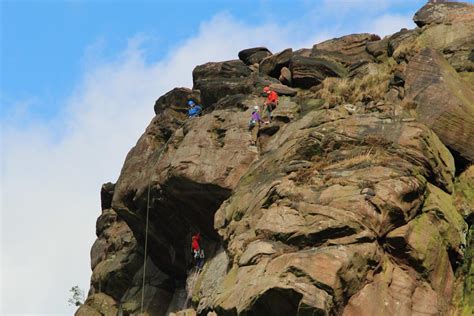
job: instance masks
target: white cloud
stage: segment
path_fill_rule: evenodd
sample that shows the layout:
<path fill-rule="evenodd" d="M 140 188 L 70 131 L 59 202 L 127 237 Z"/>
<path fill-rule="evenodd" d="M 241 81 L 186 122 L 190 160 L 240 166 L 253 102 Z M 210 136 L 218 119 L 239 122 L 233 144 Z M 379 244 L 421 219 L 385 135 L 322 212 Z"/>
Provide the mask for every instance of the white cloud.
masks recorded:
<path fill-rule="evenodd" d="M 374 20 L 370 24 L 370 28 L 377 31 L 375 32 L 382 37 L 388 35 L 392 34 L 398 31 L 403 28 L 413 28 L 416 26 L 412 20 L 411 16 L 397 15 L 392 15 L 388 14 L 379 17 Z"/>
<path fill-rule="evenodd" d="M 2 314 L 50 313 L 71 314 L 74 308 L 67 307 L 68 289 L 77 284 L 88 290 L 90 275 L 89 250 L 95 238 L 95 221 L 100 212 L 99 190 L 102 183 L 116 180 L 127 152 L 134 144 L 153 116 L 153 104 L 157 97 L 174 87 L 192 85 L 192 68 L 205 62 L 236 58 L 239 50 L 249 47 L 265 45 L 275 52 L 288 47 L 309 47 L 316 42 L 333 36 L 335 32 L 321 30 L 307 31 L 305 19 L 288 25 L 265 24 L 254 27 L 240 22 L 226 14 L 221 14 L 201 25 L 198 35 L 181 43 L 164 58 L 150 64 L 145 63 L 140 43 L 143 37 L 131 38 L 127 48 L 111 61 L 93 62 L 90 55 L 99 45 L 87 50 L 84 74 L 74 92 L 64 103 L 64 111 L 53 122 L 32 121 L 26 128 L 21 121 L 13 119 L 5 122 L 1 141 L 2 153 L 2 252 Z M 372 27 L 390 28 L 386 25 L 399 25 L 400 21 L 383 18 Z"/>

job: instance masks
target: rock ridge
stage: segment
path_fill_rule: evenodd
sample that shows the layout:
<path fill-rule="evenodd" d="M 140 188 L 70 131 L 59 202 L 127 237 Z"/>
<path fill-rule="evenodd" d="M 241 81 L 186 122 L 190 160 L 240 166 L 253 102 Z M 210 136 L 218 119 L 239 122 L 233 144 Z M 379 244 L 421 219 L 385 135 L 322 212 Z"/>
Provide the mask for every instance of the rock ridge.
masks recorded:
<path fill-rule="evenodd" d="M 91 286 L 87 300 L 75 315 L 139 315 L 144 294 L 144 315 L 468 315 L 474 310 L 472 284 L 474 196 L 474 87 L 474 4 L 456 3 L 428 3 L 413 16 L 418 27 L 381 38 L 374 34 L 353 34 L 315 44 L 312 48 L 295 50 L 288 48 L 274 54 L 265 47 L 247 48 L 238 53 L 238 59 L 199 65 L 193 70 L 193 88 L 175 88 L 158 98 L 154 106 L 155 115 L 143 134 L 128 154 L 116 183 L 105 183 L 101 189 L 101 212 L 96 225 L 97 239 L 91 250 Z M 280 95 L 271 123 L 259 127 L 256 145 L 247 124 L 252 109 L 263 104 L 262 88 L 268 85 Z M 201 232 L 206 259 L 201 272 L 195 270 L 190 249 L 191 235 Z M 205 112 L 197 118 L 187 119 L 187 101 L 191 99 L 203 105 Z M 148 210 L 148 242 L 146 272 L 143 265 Z"/>

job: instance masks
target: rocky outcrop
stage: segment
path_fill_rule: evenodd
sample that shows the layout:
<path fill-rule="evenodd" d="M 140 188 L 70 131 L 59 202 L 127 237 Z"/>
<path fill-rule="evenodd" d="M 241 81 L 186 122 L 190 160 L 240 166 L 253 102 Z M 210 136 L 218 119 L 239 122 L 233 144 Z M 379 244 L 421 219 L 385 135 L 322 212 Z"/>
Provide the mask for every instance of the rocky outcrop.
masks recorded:
<path fill-rule="evenodd" d="M 261 75 L 267 75 L 276 78 L 278 78 L 283 67 L 288 67 L 291 58 L 293 54 L 293 49 L 289 48 L 278 53 L 265 58 L 260 62 L 259 70 Z"/>
<path fill-rule="evenodd" d="M 330 113 L 312 112 L 280 133 L 286 135 L 273 141 L 274 152 L 260 160 L 241 181 L 231 198 L 224 203 L 216 214 L 215 225 L 227 245 L 228 253 L 234 265 L 222 283 L 226 284 L 209 308 L 230 312 L 234 307 L 238 313 L 258 310 L 281 295 L 291 300 L 275 306 L 271 313 L 293 314 L 307 312 L 327 314 L 344 311 L 344 302 L 361 291 L 364 296 L 364 285 L 375 277 L 373 273 L 388 260 L 411 260 L 402 252 L 391 251 L 390 245 L 380 241 L 407 223 L 416 223 L 424 214 L 420 208 L 423 202 L 428 179 L 448 191 L 452 190 L 453 160 L 434 134 L 420 123 L 387 122 L 374 116 L 351 116 L 341 108 Z M 436 311 L 447 307 L 444 291 L 433 290 L 427 278 L 425 287 L 440 304 Z M 460 237 L 465 224 L 459 216 L 454 219 L 453 227 Z M 447 279 L 436 274 L 436 282 L 447 282 L 452 286 L 453 278 Z M 454 237 L 452 245 L 459 251 L 462 241 Z M 439 162 L 426 170 L 425 166 L 429 161 Z M 383 300 L 372 304 L 380 304 L 379 309 L 383 309 Z M 444 262 L 452 272 L 450 260 Z M 387 152 L 393 152 L 397 156 L 385 156 Z M 419 303 L 430 305 L 429 300 Z M 426 143 L 430 149 L 430 153 L 426 151 Z M 236 282 L 225 279 L 233 277 Z"/>
<path fill-rule="evenodd" d="M 469 21 L 470 17 L 465 15 L 470 13 L 469 10 L 469 4 L 465 3 L 449 2 L 443 2 L 445 3 L 433 4 L 428 4 L 415 13 L 413 20 L 420 28 L 427 25 L 452 23 L 454 21 L 461 19 Z"/>
<path fill-rule="evenodd" d="M 420 35 L 416 41 L 418 47 L 430 47 L 440 52 L 457 71 L 470 72 L 474 71 L 474 62 L 470 56 L 474 48 L 474 26 L 472 22 L 474 19 L 474 4 L 451 2 L 425 6 L 415 14 L 414 20 L 418 25 L 423 27 Z"/>
<path fill-rule="evenodd" d="M 196 67 L 193 72 L 193 78 L 194 88 L 200 91 L 201 95 L 202 105 L 209 106 L 216 102 L 220 99 L 228 95 L 239 94 L 248 94 L 252 92 L 255 84 L 254 80 L 250 77 L 251 71 L 242 61 L 237 60 L 230 61 L 204 64 Z"/>
<path fill-rule="evenodd" d="M 265 47 L 254 47 L 256 48 L 251 48 L 240 51 L 238 54 L 239 59 L 243 61 L 244 63 L 248 65 L 257 64 L 265 58 L 273 54 Z"/>
<path fill-rule="evenodd" d="M 206 63 L 193 69 L 193 89 L 176 88 L 159 98 L 155 104 L 155 116 L 127 157 L 117 183 L 104 185 L 101 192 L 102 213 L 97 222 L 97 239 L 91 250 L 92 281 L 88 299 L 76 315 L 137 315 L 141 310 L 150 315 L 437 315 L 469 314 L 472 310 L 472 229 L 473 215 L 472 177 L 474 112 L 473 89 L 469 82 L 471 67 L 464 57 L 471 44 L 468 40 L 472 33 L 472 5 L 458 4 L 428 4 L 414 16 L 420 28 L 401 31 L 381 39 L 372 34 L 353 34 L 314 45 L 312 49 L 286 50 L 273 55 L 264 47 L 250 48 L 239 52 L 239 60 Z M 262 106 L 264 98 L 261 94 L 263 86 L 271 86 L 280 96 L 272 121 L 249 130 L 248 119 L 255 106 Z M 195 270 L 190 250 L 191 235 L 201 232 L 206 259 L 201 271 Z M 206 108 L 200 118 L 186 119 L 186 102 L 189 98 L 200 102 Z M 444 32 L 441 39 L 432 38 L 433 32 Z"/>
<path fill-rule="evenodd" d="M 191 232 L 202 231 L 207 244 L 219 240 L 212 226 L 214 212 L 227 197 L 242 175 L 257 156 L 256 150 L 249 146 L 251 137 L 247 130 L 247 118 L 238 111 L 234 112 L 216 110 L 212 114 L 189 121 L 177 130 L 163 147 L 155 149 L 148 161 L 143 163 L 140 173 L 124 169 L 117 183 L 112 207 L 123 217 L 128 219 L 131 228 L 138 234 L 143 234 L 147 202 L 152 211 L 150 215 L 150 231 L 159 233 L 150 233 L 150 245 L 156 252 L 152 257 L 159 268 L 167 273 L 182 277 L 186 275 L 187 264 L 190 260 L 188 244 Z M 144 153 L 132 151 L 127 158 L 127 162 L 142 159 Z M 140 141 L 136 147 L 141 147 Z"/>
<path fill-rule="evenodd" d="M 89 295 L 84 305 L 79 308 L 76 315 L 116 315 L 120 312 L 131 314 L 139 312 L 141 308 L 141 303 L 143 271 L 143 251 L 126 222 L 119 217 L 111 207 L 112 198 L 115 185 L 108 183 L 102 186 L 101 194 L 102 206 L 102 215 L 98 218 L 96 228 L 97 239 L 91 250 L 91 267 L 93 271 Z M 167 309 L 174 291 L 174 282 L 166 275 L 155 267 L 152 261 L 148 259 L 147 265 L 146 294 L 144 298 L 144 311 L 151 314 L 162 315 Z"/>
<path fill-rule="evenodd" d="M 472 141 L 474 133 L 474 88 L 460 78 L 457 74 L 438 52 L 432 49 L 426 48 L 413 58 L 407 66 L 405 87 L 407 94 L 406 98 L 415 102 L 418 119 L 433 129 L 445 144 L 468 160 L 474 161 L 474 142 Z"/>
<path fill-rule="evenodd" d="M 321 58 L 305 57 L 296 56 L 291 59 L 290 68 L 292 75 L 292 82 L 294 86 L 308 89 L 322 82 L 326 77 L 344 77 L 347 73 L 346 69 L 340 64 L 336 62 Z"/>
<path fill-rule="evenodd" d="M 373 61 L 373 56 L 369 54 L 366 48 L 367 44 L 371 42 L 380 40 L 380 37 L 374 34 L 362 33 L 364 34 L 353 34 L 330 40 L 314 45 L 312 49 L 311 56 L 316 57 L 328 57 L 347 66 L 356 62 L 363 61 Z"/>

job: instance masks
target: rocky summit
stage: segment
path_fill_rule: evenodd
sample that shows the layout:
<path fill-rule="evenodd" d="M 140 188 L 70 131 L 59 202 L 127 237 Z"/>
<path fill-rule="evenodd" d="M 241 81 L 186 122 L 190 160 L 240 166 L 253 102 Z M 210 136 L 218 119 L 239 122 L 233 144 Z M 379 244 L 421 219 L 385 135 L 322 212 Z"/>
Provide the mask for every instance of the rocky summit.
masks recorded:
<path fill-rule="evenodd" d="M 445 2 L 427 4 L 414 15 L 415 30 L 404 29 L 383 39 L 374 34 L 353 34 L 315 44 L 312 48 L 271 52 L 265 47 L 247 48 L 235 55 L 240 59 L 198 65 L 193 72 L 193 88 L 175 88 L 159 98 L 154 106 L 155 116 L 126 158 L 118 182 L 104 184 L 101 190 L 102 212 L 97 221 L 97 239 L 91 250 L 91 286 L 87 299 L 75 315 L 401 315 L 472 315 L 474 311 L 474 49 L 474 4 Z M 262 106 L 265 98 L 261 91 L 267 86 L 278 93 L 279 101 L 270 123 L 257 125 L 256 143 L 248 124 L 254 106 Z M 196 269 L 191 250 L 191 237 L 199 231 L 205 255 L 203 269 Z M 201 104 L 204 112 L 198 117 L 187 119 L 188 99 Z"/>

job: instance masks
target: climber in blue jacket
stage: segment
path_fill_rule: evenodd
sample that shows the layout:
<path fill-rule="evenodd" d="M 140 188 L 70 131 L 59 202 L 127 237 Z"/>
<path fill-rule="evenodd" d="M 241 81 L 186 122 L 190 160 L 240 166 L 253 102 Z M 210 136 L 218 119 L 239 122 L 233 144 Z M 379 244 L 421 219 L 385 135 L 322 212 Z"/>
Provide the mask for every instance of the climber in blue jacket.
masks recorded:
<path fill-rule="evenodd" d="M 200 114 L 202 110 L 202 107 L 194 102 L 193 100 L 189 100 L 188 102 L 188 106 L 190 107 L 188 110 L 188 116 L 189 118 L 198 117 Z"/>

